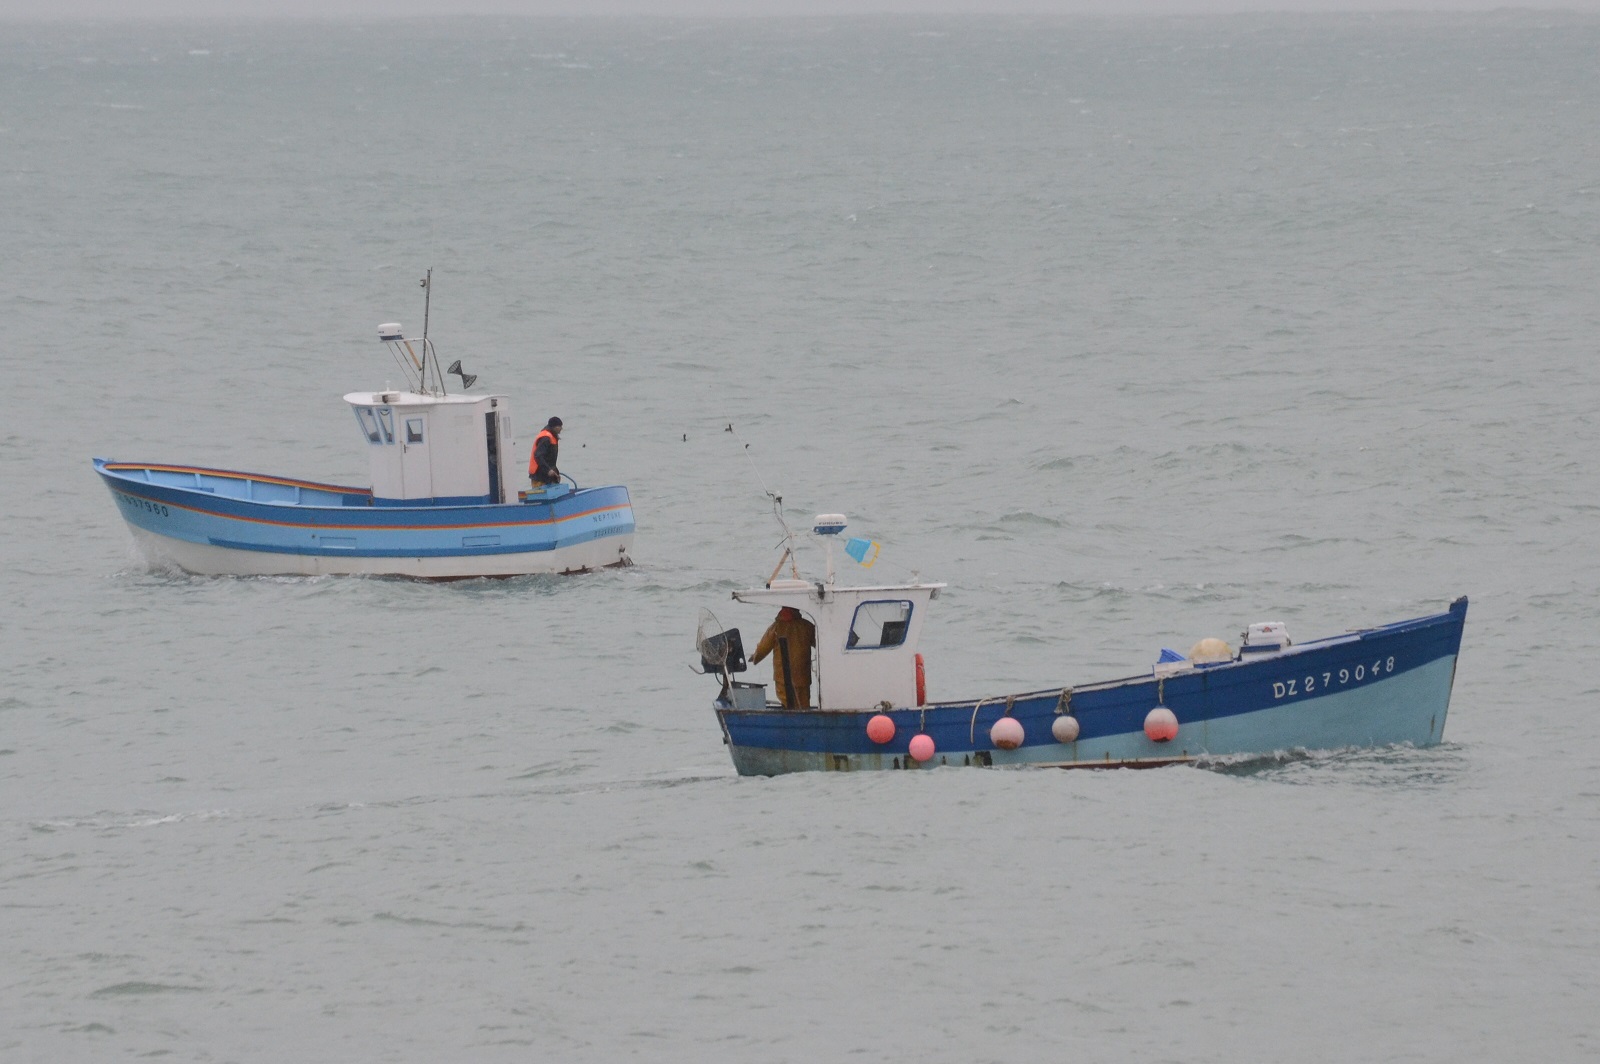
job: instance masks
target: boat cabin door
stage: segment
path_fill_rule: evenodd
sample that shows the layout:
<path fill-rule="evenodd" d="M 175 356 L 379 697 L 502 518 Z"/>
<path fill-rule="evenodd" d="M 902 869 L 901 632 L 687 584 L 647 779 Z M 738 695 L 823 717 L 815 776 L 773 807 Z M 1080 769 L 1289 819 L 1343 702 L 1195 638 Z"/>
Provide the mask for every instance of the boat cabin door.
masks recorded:
<path fill-rule="evenodd" d="M 484 415 L 487 452 L 489 496 L 491 503 L 506 503 L 504 460 L 511 452 L 511 442 L 509 438 L 509 417 L 492 410 Z M 491 406 L 497 405 L 491 401 Z"/>
<path fill-rule="evenodd" d="M 397 427 L 402 450 L 402 497 L 408 499 L 427 499 L 433 496 L 431 458 L 428 448 L 430 437 L 427 412 L 419 410 L 406 410 L 402 408 L 395 410 L 400 423 Z"/>

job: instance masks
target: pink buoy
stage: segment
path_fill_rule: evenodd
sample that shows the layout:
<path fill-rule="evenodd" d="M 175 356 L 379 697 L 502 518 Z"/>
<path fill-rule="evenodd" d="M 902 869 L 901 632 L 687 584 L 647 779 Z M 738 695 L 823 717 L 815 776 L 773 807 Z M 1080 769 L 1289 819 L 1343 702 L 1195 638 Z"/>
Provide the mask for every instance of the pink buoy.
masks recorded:
<path fill-rule="evenodd" d="M 1179 729 L 1179 724 L 1174 712 L 1163 706 L 1157 706 L 1148 713 L 1145 719 L 1143 729 L 1147 737 L 1153 742 L 1166 742 L 1176 737 Z"/>
<path fill-rule="evenodd" d="M 1005 750 L 1012 750 L 1021 746 L 1025 736 L 1024 728 L 1016 718 L 1007 716 L 997 720 L 990 730 L 990 739 L 995 747 Z"/>
<path fill-rule="evenodd" d="M 931 737 L 924 733 L 914 736 L 910 741 L 908 750 L 910 757 L 920 763 L 928 761 L 935 754 L 935 744 Z"/>
<path fill-rule="evenodd" d="M 896 730 L 893 720 L 885 714 L 877 714 L 868 721 L 866 731 L 868 738 L 873 742 L 880 745 L 888 743 L 893 739 Z"/>
<path fill-rule="evenodd" d="M 1079 722 L 1075 717 L 1064 715 L 1056 718 L 1052 725 L 1052 736 L 1060 743 L 1067 744 L 1077 741 L 1080 733 Z"/>

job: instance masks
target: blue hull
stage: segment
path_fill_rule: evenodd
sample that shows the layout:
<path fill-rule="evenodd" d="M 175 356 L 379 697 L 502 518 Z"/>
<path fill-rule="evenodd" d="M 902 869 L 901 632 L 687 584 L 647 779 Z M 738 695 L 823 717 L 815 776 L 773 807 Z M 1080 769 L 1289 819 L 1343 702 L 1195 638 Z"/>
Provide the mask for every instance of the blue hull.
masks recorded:
<path fill-rule="evenodd" d="M 445 578 L 575 571 L 628 563 L 627 552 L 635 526 L 627 489 L 619 486 L 582 489 L 553 500 L 506 503 L 446 501 L 415 505 L 378 503 L 363 489 L 196 467 L 111 462 L 95 458 L 95 469 L 111 492 L 136 539 L 151 561 L 198 573 L 241 575 L 359 573 Z"/>
<path fill-rule="evenodd" d="M 1162 679 L 1145 677 L 1003 697 L 887 710 L 895 725 L 895 738 L 881 746 L 868 739 L 866 723 L 878 711 L 739 710 L 720 702 L 716 709 L 736 768 L 742 775 L 771 775 L 795 771 L 884 769 L 960 765 L 1087 767 L 1140 766 L 1283 751 L 1395 745 L 1432 746 L 1442 739 L 1467 607 L 1462 597 L 1445 613 L 1299 645 L 1280 651 L 1180 672 Z M 1144 717 L 1159 704 L 1171 709 L 1180 724 L 1175 739 L 1154 742 L 1143 733 Z M 989 739 L 991 725 L 1008 713 L 1022 725 L 1025 739 L 1016 750 L 995 749 Z M 935 743 L 935 756 L 919 765 L 907 752 L 911 738 L 925 732 Z M 1078 740 L 1064 744 L 1053 739 L 1052 724 L 1063 714 L 1078 719 Z"/>

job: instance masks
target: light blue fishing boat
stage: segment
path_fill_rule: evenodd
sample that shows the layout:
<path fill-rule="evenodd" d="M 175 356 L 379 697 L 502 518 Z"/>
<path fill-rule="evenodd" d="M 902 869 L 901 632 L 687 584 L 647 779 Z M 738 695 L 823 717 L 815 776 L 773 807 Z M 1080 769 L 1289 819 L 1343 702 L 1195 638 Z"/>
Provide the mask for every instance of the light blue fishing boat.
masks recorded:
<path fill-rule="evenodd" d="M 407 376 L 408 388 L 345 394 L 370 456 L 371 487 L 352 487 L 196 466 L 94 459 L 94 467 L 113 496 L 141 552 L 151 564 L 205 575 L 290 575 L 369 574 L 441 579 L 577 572 L 627 564 L 635 525 L 628 490 L 622 486 L 580 488 L 572 482 L 521 491 L 507 396 L 464 394 L 477 378 L 461 370 L 459 361 L 442 371 L 431 341 L 406 339 L 398 324 L 385 324 L 378 332 Z M 463 391 L 450 395 L 445 387 L 445 372 L 460 376 Z"/>
<path fill-rule="evenodd" d="M 917 582 L 846 586 L 836 582 L 831 547 L 825 579 L 801 578 L 790 534 L 781 564 L 764 586 L 733 592 L 734 601 L 775 609 L 793 607 L 815 628 L 812 673 L 802 687 L 817 691 L 815 703 L 786 708 L 782 703 L 811 698 L 775 665 L 790 687 L 783 699 L 768 699 L 766 685 L 738 678 L 747 668 L 743 636 L 704 613 L 698 640 L 702 669 L 721 683 L 713 707 L 736 769 L 741 775 L 768 775 L 807 770 L 909 769 L 948 765 L 1081 767 L 1141 767 L 1289 752 L 1397 745 L 1431 747 L 1442 740 L 1468 601 L 1458 597 L 1444 612 L 1301 643 L 1292 642 L 1282 622 L 1262 622 L 1248 626 L 1237 650 L 1216 639 L 1201 640 L 1187 655 L 1165 650 L 1152 671 L 1122 679 L 951 701 L 927 701 L 918 641 L 929 610 L 945 584 Z M 830 544 L 845 528 L 841 515 L 822 515 L 812 532 Z M 877 555 L 878 544 L 853 538 L 845 551 L 859 561 Z"/>

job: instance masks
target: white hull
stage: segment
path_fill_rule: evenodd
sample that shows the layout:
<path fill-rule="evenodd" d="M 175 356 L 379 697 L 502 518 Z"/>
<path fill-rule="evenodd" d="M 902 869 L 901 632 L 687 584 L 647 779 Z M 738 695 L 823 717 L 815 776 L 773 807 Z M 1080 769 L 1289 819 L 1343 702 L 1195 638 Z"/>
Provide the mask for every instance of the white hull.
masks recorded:
<path fill-rule="evenodd" d="M 631 564 L 628 556 L 632 535 L 607 537 L 549 550 L 508 554 L 418 557 L 365 557 L 357 555 L 307 555 L 238 549 L 169 538 L 132 525 L 128 526 L 142 555 L 152 566 L 172 568 L 199 575 L 274 576 L 372 575 L 411 577 L 421 579 L 454 579 L 568 573 Z"/>

